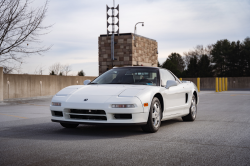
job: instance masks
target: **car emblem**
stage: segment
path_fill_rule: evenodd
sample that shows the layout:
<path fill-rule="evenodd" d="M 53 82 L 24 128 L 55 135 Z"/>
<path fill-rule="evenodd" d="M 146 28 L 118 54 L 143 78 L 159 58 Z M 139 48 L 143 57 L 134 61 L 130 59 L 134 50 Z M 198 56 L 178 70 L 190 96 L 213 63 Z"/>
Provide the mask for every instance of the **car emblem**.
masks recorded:
<path fill-rule="evenodd" d="M 84 101 L 88 101 L 88 99 L 84 99 Z"/>
<path fill-rule="evenodd" d="M 88 111 L 91 112 L 91 110 Z"/>

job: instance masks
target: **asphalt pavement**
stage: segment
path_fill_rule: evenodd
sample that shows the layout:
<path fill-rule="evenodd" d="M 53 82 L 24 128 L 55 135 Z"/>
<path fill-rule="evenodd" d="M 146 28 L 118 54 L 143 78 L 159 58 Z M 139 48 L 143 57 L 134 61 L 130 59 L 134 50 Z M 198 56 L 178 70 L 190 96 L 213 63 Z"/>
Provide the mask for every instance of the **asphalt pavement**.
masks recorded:
<path fill-rule="evenodd" d="M 164 121 L 160 129 L 157 133 L 144 133 L 139 126 L 103 126 L 81 125 L 75 129 L 67 129 L 60 126 L 60 124 L 51 122 L 49 107 L 51 97 L 19 100 L 10 100 L 0 104 L 0 166 L 11 165 L 86 165 L 188 165 L 250 165 L 250 91 L 230 91 L 218 93 L 210 91 L 200 92 L 200 102 L 198 106 L 198 110 L 197 119 L 193 122 L 183 122 L 180 118 L 172 120 Z"/>

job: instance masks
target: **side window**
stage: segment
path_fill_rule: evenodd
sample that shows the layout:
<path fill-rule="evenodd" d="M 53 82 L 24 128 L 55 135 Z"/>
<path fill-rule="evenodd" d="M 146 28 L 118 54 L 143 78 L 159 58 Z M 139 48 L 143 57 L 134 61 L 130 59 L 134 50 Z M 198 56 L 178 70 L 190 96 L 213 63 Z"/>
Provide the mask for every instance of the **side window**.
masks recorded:
<path fill-rule="evenodd" d="M 161 76 L 162 84 L 163 85 L 165 86 L 167 81 L 170 80 L 174 80 L 175 82 L 175 79 L 173 75 L 166 70 L 162 69 L 160 69 Z"/>

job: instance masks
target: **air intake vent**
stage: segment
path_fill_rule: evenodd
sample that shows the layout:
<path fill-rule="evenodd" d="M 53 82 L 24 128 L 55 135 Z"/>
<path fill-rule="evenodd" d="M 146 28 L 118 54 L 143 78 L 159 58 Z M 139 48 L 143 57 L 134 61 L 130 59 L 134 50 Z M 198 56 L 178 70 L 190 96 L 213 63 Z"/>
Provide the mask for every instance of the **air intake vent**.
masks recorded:
<path fill-rule="evenodd" d="M 132 114 L 114 114 L 114 117 L 117 119 L 132 119 Z"/>
<path fill-rule="evenodd" d="M 55 116 L 59 117 L 63 117 L 63 115 L 62 111 L 52 111 L 52 115 Z"/>
<path fill-rule="evenodd" d="M 186 95 L 186 102 L 184 103 L 187 103 L 188 99 L 188 93 L 186 93 L 185 97 Z"/>

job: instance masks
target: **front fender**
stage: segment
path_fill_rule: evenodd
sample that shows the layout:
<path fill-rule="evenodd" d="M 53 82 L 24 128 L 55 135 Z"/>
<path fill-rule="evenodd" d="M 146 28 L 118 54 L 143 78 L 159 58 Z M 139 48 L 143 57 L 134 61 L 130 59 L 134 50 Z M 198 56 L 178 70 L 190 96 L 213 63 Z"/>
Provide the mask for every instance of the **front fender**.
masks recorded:
<path fill-rule="evenodd" d="M 199 92 L 197 86 L 192 82 L 191 82 L 193 86 L 192 90 L 192 94 L 194 94 L 195 91 L 197 95 L 197 106 L 199 103 Z"/>
<path fill-rule="evenodd" d="M 147 88 L 142 91 L 136 95 L 141 101 L 144 108 L 144 112 L 148 112 L 150 111 L 151 103 L 155 94 L 157 93 L 161 93 L 158 91 L 160 91 L 160 87 L 149 87 L 151 88 Z M 148 103 L 148 106 L 146 107 L 144 107 L 144 103 Z"/>

